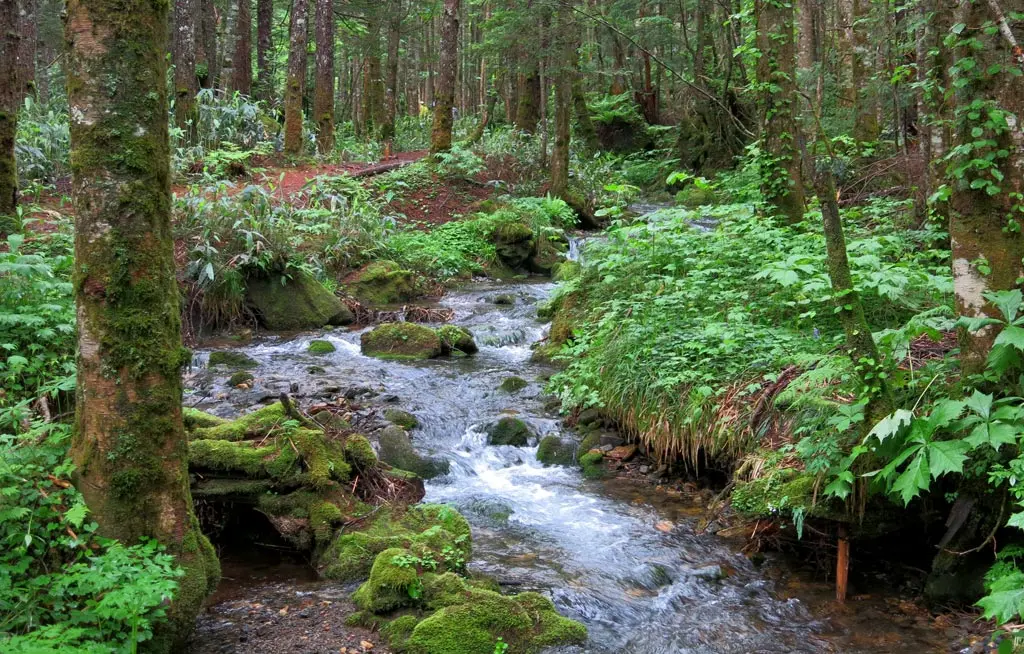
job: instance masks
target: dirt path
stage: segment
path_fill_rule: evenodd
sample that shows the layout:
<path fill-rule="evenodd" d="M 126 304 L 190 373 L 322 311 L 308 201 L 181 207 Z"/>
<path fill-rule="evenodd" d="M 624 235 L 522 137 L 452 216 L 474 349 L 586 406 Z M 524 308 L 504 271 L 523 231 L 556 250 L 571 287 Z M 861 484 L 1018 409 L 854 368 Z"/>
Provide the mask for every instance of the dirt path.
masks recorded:
<path fill-rule="evenodd" d="M 395 167 L 415 162 L 427 155 L 428 150 L 415 150 L 417 151 L 402 152 L 376 162 L 349 162 L 338 164 L 307 165 L 280 167 L 270 167 L 255 176 L 251 182 L 274 188 L 276 195 L 287 197 L 300 191 L 312 179 L 319 176 L 347 174 L 356 177 L 379 168 L 380 172 L 391 169 L 388 165 L 399 164 Z"/>

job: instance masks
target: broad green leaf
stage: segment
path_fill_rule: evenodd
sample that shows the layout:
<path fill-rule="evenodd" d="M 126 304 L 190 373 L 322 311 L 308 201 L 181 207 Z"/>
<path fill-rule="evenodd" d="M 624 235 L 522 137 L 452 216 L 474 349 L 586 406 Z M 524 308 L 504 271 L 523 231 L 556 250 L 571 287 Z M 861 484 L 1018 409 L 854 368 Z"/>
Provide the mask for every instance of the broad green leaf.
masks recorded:
<path fill-rule="evenodd" d="M 869 438 L 873 436 L 882 442 L 888 438 L 898 434 L 903 427 L 910 424 L 913 418 L 913 413 L 907 410 L 900 409 L 879 421 L 868 434 Z"/>
<path fill-rule="evenodd" d="M 976 390 L 966 402 L 966 404 L 974 413 L 983 418 L 988 418 L 990 413 L 993 400 L 992 394 L 984 394 Z"/>
<path fill-rule="evenodd" d="M 928 453 L 929 467 L 932 479 L 948 473 L 962 473 L 963 465 L 967 458 L 966 453 L 970 446 L 962 440 L 952 440 L 950 441 L 938 441 L 930 443 L 927 449 Z"/>
<path fill-rule="evenodd" d="M 927 459 L 925 452 L 920 450 L 904 471 L 896 480 L 892 487 L 892 491 L 899 494 L 905 505 L 908 505 L 911 500 L 929 487 L 930 481 Z"/>
<path fill-rule="evenodd" d="M 1009 325 L 1003 329 L 997 337 L 994 343 L 996 345 L 1009 345 L 1019 350 L 1024 351 L 1024 328 L 1012 325 Z"/>
<path fill-rule="evenodd" d="M 986 293 L 985 296 L 988 300 L 999 309 L 1007 322 L 1012 322 L 1016 317 L 1021 305 L 1024 300 L 1024 294 L 1018 289 L 1013 289 Z"/>
<path fill-rule="evenodd" d="M 932 432 L 947 426 L 962 414 L 966 405 L 964 401 L 958 401 L 945 399 L 936 403 L 931 413 L 928 418 L 928 422 Z"/>

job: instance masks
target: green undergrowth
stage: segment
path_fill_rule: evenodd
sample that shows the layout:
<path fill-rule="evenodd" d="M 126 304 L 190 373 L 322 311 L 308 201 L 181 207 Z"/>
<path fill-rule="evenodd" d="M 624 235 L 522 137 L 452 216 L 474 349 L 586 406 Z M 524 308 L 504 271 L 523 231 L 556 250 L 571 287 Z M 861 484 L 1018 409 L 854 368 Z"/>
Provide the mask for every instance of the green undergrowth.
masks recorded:
<path fill-rule="evenodd" d="M 680 458 L 695 466 L 702 458 L 734 460 L 754 446 L 761 435 L 751 428 L 749 418 L 759 396 L 788 365 L 804 372 L 780 400 L 813 414 L 819 425 L 838 411 L 835 393 L 852 382 L 852 367 L 837 352 L 843 334 L 833 308 L 819 218 L 813 211 L 799 227 L 783 226 L 756 214 L 750 204 L 664 209 L 633 223 L 616 222 L 607 230 L 608 242 L 589 247 L 580 274 L 562 285 L 552 304 L 553 320 L 549 347 L 567 368 L 550 381 L 566 407 L 599 407 L 663 458 Z M 878 331 L 889 369 L 901 362 L 911 338 L 950 325 L 951 283 L 940 231 L 904 229 L 902 203 L 881 202 L 845 212 L 851 267 L 872 328 Z"/>

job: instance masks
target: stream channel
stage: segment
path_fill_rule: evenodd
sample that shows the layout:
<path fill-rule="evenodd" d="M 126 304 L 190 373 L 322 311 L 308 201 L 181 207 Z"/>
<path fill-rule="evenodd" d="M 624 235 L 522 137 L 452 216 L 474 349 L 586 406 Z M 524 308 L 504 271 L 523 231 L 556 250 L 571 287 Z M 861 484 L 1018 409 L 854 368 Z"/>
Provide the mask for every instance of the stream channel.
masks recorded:
<path fill-rule="evenodd" d="M 228 389 L 204 367 L 208 351 L 198 351 L 185 402 L 229 417 L 285 390 L 301 401 L 368 387 L 378 394 L 371 402 L 391 402 L 415 414 L 422 425 L 410 433 L 418 451 L 450 460 L 450 473 L 427 482 L 425 501 L 448 503 L 460 510 L 472 524 L 474 549 L 471 567 L 494 577 L 512 592 L 536 589 L 549 595 L 562 613 L 585 623 L 591 637 L 582 652 L 645 654 L 713 652 L 936 652 L 936 637 L 923 625 L 891 624 L 886 613 L 824 615 L 813 606 L 828 603 L 820 589 L 816 597 L 780 591 L 778 582 L 714 535 L 697 533 L 697 512 L 657 498 L 653 489 L 639 490 L 613 482 L 585 481 L 576 468 L 544 467 L 535 460 L 536 447 L 488 446 L 482 428 L 506 414 L 526 420 L 539 435 L 564 432 L 559 416 L 544 409 L 543 379 L 554 371 L 550 366 L 530 361 L 532 343 L 543 337 L 547 327 L 536 320 L 536 308 L 556 287 L 549 281 L 475 282 L 448 293 L 442 303 L 456 312 L 454 323 L 471 329 L 481 350 L 473 357 L 408 363 L 365 358 L 359 350 L 360 331 L 333 330 L 288 337 L 268 336 L 239 349 L 259 362 L 253 390 Z M 236 569 L 200 622 L 201 632 L 238 619 L 215 602 L 239 598 L 266 602 L 268 595 L 341 599 L 352 589 L 317 580 L 300 566 L 272 564 L 248 581 Z M 514 395 L 497 390 L 502 380 L 513 374 L 530 382 L 528 387 Z M 328 339 L 338 350 L 330 355 L 311 355 L 305 351 L 312 338 Z M 515 297 L 513 305 L 496 305 L 492 299 L 499 293 Z M 252 651 L 242 645 L 226 651 Z"/>

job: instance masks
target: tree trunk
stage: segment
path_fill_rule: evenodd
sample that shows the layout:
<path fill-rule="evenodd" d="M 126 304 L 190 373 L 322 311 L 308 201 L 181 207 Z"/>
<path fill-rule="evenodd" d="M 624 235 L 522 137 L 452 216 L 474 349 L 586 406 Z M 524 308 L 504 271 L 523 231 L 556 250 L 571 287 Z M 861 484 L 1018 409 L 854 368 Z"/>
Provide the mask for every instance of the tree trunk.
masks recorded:
<path fill-rule="evenodd" d="M 17 83 L 20 96 L 18 100 L 19 106 L 25 97 L 34 94 L 36 73 L 37 21 L 37 0 L 7 0 L 7 3 L 20 7 L 17 31 L 17 42 L 16 57 L 18 70 L 17 75 Z"/>
<path fill-rule="evenodd" d="M 521 73 L 518 78 L 518 85 L 516 113 L 514 124 L 518 130 L 531 134 L 536 131 L 540 118 L 541 84 L 539 72 L 536 61 L 531 63 L 533 67 L 529 73 Z"/>
<path fill-rule="evenodd" d="M 374 137 L 379 134 L 381 124 L 384 119 L 385 91 L 382 73 L 382 66 L 380 57 L 374 44 L 373 53 L 366 56 L 364 61 L 362 83 L 362 105 L 364 129 L 364 135 L 368 137 Z"/>
<path fill-rule="evenodd" d="M 102 535 L 131 545 L 146 536 L 165 545 L 185 571 L 169 612 L 169 619 L 146 645 L 147 651 L 168 652 L 182 647 L 205 597 L 216 588 L 220 570 L 213 548 L 199 529 L 189 491 L 187 444 L 183 429 L 181 372 L 190 357 L 181 340 L 179 292 L 176 280 L 170 217 L 167 83 L 166 78 L 167 3 L 148 0 L 68 0 L 65 32 L 69 54 L 67 74 L 72 152 L 72 191 L 75 207 L 75 289 L 78 342 L 76 414 L 71 456 L 76 466 L 75 480 Z"/>
<path fill-rule="evenodd" d="M 756 0 L 757 44 L 761 54 L 758 60 L 757 77 L 762 88 L 761 95 L 762 155 L 760 166 L 762 193 L 766 202 L 781 218 L 791 223 L 802 221 L 805 208 L 804 192 L 801 174 L 801 162 L 798 153 L 799 135 L 797 118 L 795 71 L 795 52 L 793 34 L 793 5 L 776 0 Z"/>
<path fill-rule="evenodd" d="M 174 11 L 173 49 L 175 101 L 175 121 L 178 128 L 185 130 L 187 142 L 193 142 L 195 134 L 195 101 L 199 88 L 199 80 L 197 73 L 196 48 L 197 44 L 195 23 L 197 4 L 196 0 L 175 0 Z"/>
<path fill-rule="evenodd" d="M 459 22 L 460 0 L 444 0 L 441 28 L 440 61 L 439 61 L 431 137 L 430 152 L 434 154 L 452 149 L 453 108 L 455 97 L 455 85 L 457 74 Z"/>
<path fill-rule="evenodd" d="M 572 100 L 576 122 L 578 138 L 585 144 L 588 151 L 595 152 L 600 149 L 600 145 L 595 128 L 593 124 L 583 91 L 578 69 L 573 76 L 572 91 L 573 96 Z"/>
<path fill-rule="evenodd" d="M 15 142 L 19 104 L 16 57 L 18 46 L 18 17 L 20 9 L 20 0 L 11 0 L 0 4 L 0 233 L 12 229 L 20 229 L 20 225 L 10 223 L 15 215 L 18 202 L 18 177 L 15 156 Z"/>
<path fill-rule="evenodd" d="M 260 99 L 269 100 L 272 96 L 272 79 L 270 67 L 270 57 L 273 49 L 272 34 L 273 10 L 274 12 L 273 0 L 257 0 L 257 94 Z"/>
<path fill-rule="evenodd" d="M 216 10 L 213 0 L 194 0 L 198 18 L 196 25 L 196 45 L 195 52 L 196 66 L 195 73 L 199 80 L 200 86 L 204 88 L 212 88 L 217 73 L 216 38 L 216 27 L 217 19 Z"/>
<path fill-rule="evenodd" d="M 388 23 L 386 47 L 387 51 L 387 59 L 385 79 L 385 102 L 384 113 L 380 133 L 381 140 L 385 143 L 386 154 L 390 155 L 393 148 L 393 143 L 398 110 L 398 87 L 399 50 L 401 31 L 401 1 L 392 4 Z"/>
<path fill-rule="evenodd" d="M 333 0 L 316 0 L 315 37 L 316 44 L 315 67 L 315 90 L 313 112 L 317 126 L 317 150 L 322 154 L 330 153 L 334 148 L 334 133 L 335 107 L 334 103 L 335 83 L 334 59 L 335 55 L 335 21 L 333 11 Z"/>
<path fill-rule="evenodd" d="M 251 39 L 252 29 L 252 0 L 238 0 L 238 6 L 236 20 L 236 37 L 234 53 L 232 60 L 233 66 L 233 75 L 232 86 L 234 90 L 246 95 L 250 95 L 252 88 L 252 43 Z"/>
<path fill-rule="evenodd" d="M 573 80 L 576 74 L 577 60 L 575 26 L 570 15 L 571 5 L 561 5 L 558 10 L 558 23 L 554 38 L 560 41 L 555 51 L 560 53 L 554 73 L 555 95 L 555 135 L 550 164 L 550 193 L 557 198 L 567 196 L 568 188 L 570 136 L 570 126 L 573 101 Z"/>
<path fill-rule="evenodd" d="M 996 0 L 979 0 L 973 3 L 961 3 L 956 21 L 965 25 L 954 51 L 957 63 L 972 57 L 974 66 L 954 66 L 958 108 L 956 118 L 954 148 L 974 144 L 974 148 L 966 155 L 952 162 L 951 169 L 962 172 L 949 182 L 953 187 L 949 230 L 952 246 L 954 289 L 957 314 L 969 317 L 1000 316 L 995 307 L 983 297 L 985 292 L 1019 288 L 1018 280 L 1023 276 L 1024 238 L 1021 233 L 1020 197 L 1024 192 L 1024 135 L 1020 121 L 1024 116 L 1024 86 L 1021 82 L 1024 60 L 1015 33 L 1008 25 Z M 975 331 L 963 330 L 960 335 L 962 369 L 966 375 L 981 371 L 998 331 L 994 325 Z M 999 175 L 992 174 L 992 168 L 973 166 L 972 161 L 991 159 Z M 1009 11 L 1021 11 L 1021 2 L 1007 2 Z M 997 31 L 984 29 L 995 24 Z"/>
<path fill-rule="evenodd" d="M 867 33 L 870 16 L 870 0 L 852 0 L 853 21 L 852 26 L 853 44 L 851 82 L 851 89 L 854 99 L 854 120 L 853 137 L 859 142 L 868 142 L 877 140 L 879 136 L 878 109 L 877 96 L 870 90 L 868 82 L 868 71 L 871 60 L 871 50 Z"/>
<path fill-rule="evenodd" d="M 292 7 L 290 27 L 290 42 L 284 108 L 285 114 L 284 137 L 284 152 L 293 155 L 301 154 L 303 147 L 303 114 L 302 107 L 307 68 L 307 58 L 309 0 L 292 0 Z"/>

